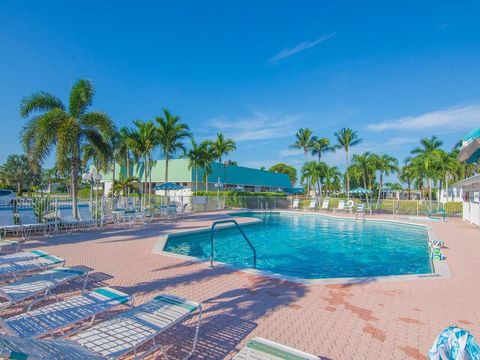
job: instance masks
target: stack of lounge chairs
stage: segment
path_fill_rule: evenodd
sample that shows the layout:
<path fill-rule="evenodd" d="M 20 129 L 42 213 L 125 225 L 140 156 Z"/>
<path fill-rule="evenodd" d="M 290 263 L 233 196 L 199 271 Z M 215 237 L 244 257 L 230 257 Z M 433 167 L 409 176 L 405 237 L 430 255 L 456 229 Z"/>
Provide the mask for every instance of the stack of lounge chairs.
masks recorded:
<path fill-rule="evenodd" d="M 0 282 L 0 359 L 76 359 L 81 360 L 132 358 L 139 359 L 160 351 L 167 358 L 166 352 L 159 340 L 159 335 L 173 326 L 196 314 L 196 321 L 192 344 L 184 359 L 191 357 L 195 350 L 199 334 L 202 311 L 201 304 L 179 297 L 162 294 L 138 306 L 134 306 L 132 296 L 109 287 L 102 287 L 91 290 L 86 290 L 88 275 L 86 270 L 73 267 L 65 267 L 65 260 L 43 251 L 35 250 L 0 256 L 0 268 L 14 280 L 10 282 Z M 318 357 L 260 338 L 254 338 L 234 358 L 240 360 L 270 360 L 279 359 L 318 360 Z M 83 289 L 81 293 L 63 300 L 41 305 L 59 286 L 83 278 Z M 4 309 L 28 304 L 27 311 L 18 313 L 5 318 Z M 125 308 L 115 315 L 107 313 Z M 106 319 L 98 322 L 99 315 Z"/>

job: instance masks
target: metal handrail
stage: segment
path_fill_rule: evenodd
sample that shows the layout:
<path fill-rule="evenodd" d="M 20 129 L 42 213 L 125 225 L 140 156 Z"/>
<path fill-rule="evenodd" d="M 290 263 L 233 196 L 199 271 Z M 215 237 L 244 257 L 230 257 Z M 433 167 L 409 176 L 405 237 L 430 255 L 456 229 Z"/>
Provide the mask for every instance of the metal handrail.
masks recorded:
<path fill-rule="evenodd" d="M 230 219 L 226 219 L 228 220 L 221 220 L 213 222 L 211 228 L 211 249 L 210 266 L 213 267 L 214 249 L 214 235 L 215 227 L 220 224 L 229 223 L 233 223 L 238 229 L 251 248 L 253 252 L 253 256 L 254 268 L 256 268 L 256 251 L 254 247 L 244 232 L 239 225 L 236 220 Z"/>

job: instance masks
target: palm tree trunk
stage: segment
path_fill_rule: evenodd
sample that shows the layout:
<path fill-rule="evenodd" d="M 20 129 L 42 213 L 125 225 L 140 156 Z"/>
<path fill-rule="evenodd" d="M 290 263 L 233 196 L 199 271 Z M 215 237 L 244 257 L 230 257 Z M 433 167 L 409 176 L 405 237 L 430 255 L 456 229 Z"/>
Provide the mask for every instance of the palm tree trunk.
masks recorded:
<path fill-rule="evenodd" d="M 349 167 L 349 155 L 348 150 L 345 150 L 346 156 L 346 171 L 345 169 L 346 176 L 346 180 L 347 196 L 348 200 L 350 198 L 350 194 L 349 177 L 348 169 Z"/>
<path fill-rule="evenodd" d="M 383 183 L 383 173 L 384 172 L 380 171 L 380 178 L 378 194 L 376 206 L 376 208 L 377 210 L 379 205 L 381 194 Z"/>
<path fill-rule="evenodd" d="M 71 163 L 71 181 L 72 203 L 72 214 L 75 219 L 78 219 L 77 199 L 78 195 L 78 176 L 80 160 L 78 157 L 73 157 Z"/>
<path fill-rule="evenodd" d="M 195 192 L 198 192 L 198 169 L 199 168 L 195 167 Z"/>
<path fill-rule="evenodd" d="M 168 167 L 169 159 L 170 158 L 166 157 L 165 170 L 165 183 L 169 182 L 168 181 Z"/>

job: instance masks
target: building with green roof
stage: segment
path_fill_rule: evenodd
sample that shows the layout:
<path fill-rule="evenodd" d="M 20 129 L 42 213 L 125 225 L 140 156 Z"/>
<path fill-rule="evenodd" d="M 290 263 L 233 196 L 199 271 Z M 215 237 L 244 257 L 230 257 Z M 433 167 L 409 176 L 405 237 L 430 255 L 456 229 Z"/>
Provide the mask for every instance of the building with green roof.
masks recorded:
<path fill-rule="evenodd" d="M 212 164 L 212 172 L 208 177 L 208 188 L 211 192 L 219 187 L 215 185 L 220 181 L 220 187 L 225 190 L 238 190 L 256 192 L 269 191 L 276 192 L 297 193 L 301 189 L 293 187 L 287 174 L 273 172 L 239 166 L 233 165 L 225 165 L 216 162 Z M 189 169 L 188 163 L 188 159 L 174 159 L 169 161 L 168 181 L 174 183 L 181 185 L 191 190 L 195 190 L 195 169 Z M 165 160 L 156 160 L 152 170 L 151 180 L 154 186 L 165 182 Z M 143 162 L 139 162 L 138 164 L 131 166 L 130 175 L 139 179 L 139 183 L 145 182 L 145 167 Z M 105 185 L 105 191 L 108 192 L 112 184 L 112 172 L 103 175 L 102 181 Z M 200 167 L 198 170 L 198 191 L 205 190 L 206 186 L 203 182 L 204 172 Z M 126 167 L 116 166 L 116 179 L 127 177 Z"/>

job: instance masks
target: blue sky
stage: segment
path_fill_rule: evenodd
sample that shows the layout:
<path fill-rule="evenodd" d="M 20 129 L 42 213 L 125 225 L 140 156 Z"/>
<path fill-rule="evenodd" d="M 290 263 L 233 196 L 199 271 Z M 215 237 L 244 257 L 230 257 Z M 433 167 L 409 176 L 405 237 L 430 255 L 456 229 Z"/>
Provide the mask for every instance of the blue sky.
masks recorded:
<path fill-rule="evenodd" d="M 106 111 L 119 126 L 130 125 L 134 119 L 149 120 L 159 114 L 165 106 L 190 125 L 197 138 L 207 138 L 220 131 L 237 140 L 237 151 L 229 156 L 243 165 L 257 167 L 268 166 L 281 161 L 300 166 L 304 156 L 288 148 L 298 127 L 311 127 L 318 136 L 332 137 L 335 131 L 344 126 L 353 127 L 365 141 L 354 150 L 390 153 L 402 160 L 421 137 L 437 135 L 443 139 L 448 150 L 465 132 L 480 124 L 480 3 L 476 1 L 329 2 L 325 1 L 189 1 L 176 2 L 87 1 L 0 1 L 0 123 L 4 131 L 0 131 L 0 163 L 11 153 L 21 152 L 17 135 L 25 121 L 18 114 L 20 99 L 36 90 L 50 91 L 66 101 L 71 84 L 80 77 L 91 79 L 95 83 L 96 95 L 92 109 Z M 328 164 L 344 167 L 343 152 L 326 156 Z"/>

